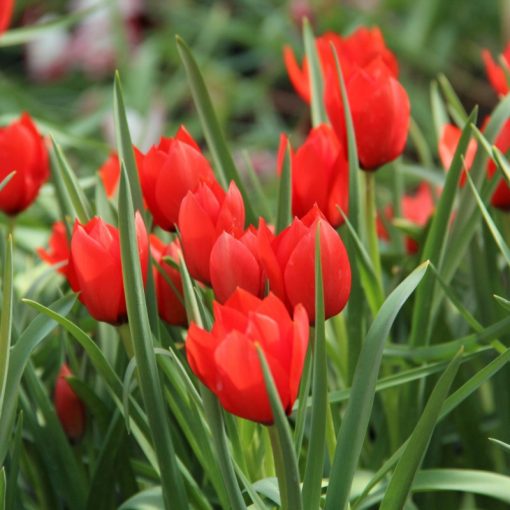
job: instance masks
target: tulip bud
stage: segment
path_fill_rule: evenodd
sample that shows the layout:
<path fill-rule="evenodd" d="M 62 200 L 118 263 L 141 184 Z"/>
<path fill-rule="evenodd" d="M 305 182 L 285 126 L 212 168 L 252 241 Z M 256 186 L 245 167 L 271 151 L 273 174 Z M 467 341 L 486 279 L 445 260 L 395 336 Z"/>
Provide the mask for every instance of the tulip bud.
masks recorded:
<path fill-rule="evenodd" d="M 256 346 L 258 344 L 263 351 L 273 377 L 285 413 L 290 414 L 297 395 L 308 344 L 309 326 L 306 312 L 302 305 L 297 305 L 292 320 L 284 304 L 272 293 L 262 300 L 238 288 L 223 306 L 215 301 L 213 306 L 215 322 L 210 332 L 201 329 L 192 322 L 186 340 L 186 352 L 191 369 L 199 378 L 218 398 L 221 404 L 227 411 L 246 419 L 266 424 L 274 422 Z"/>
<path fill-rule="evenodd" d="M 72 374 L 68 366 L 63 364 L 59 372 L 54 391 L 54 403 L 57 414 L 63 429 L 66 434 L 70 439 L 77 440 L 81 438 L 85 429 L 85 409 L 83 404 L 71 387 L 67 380 Z"/>
<path fill-rule="evenodd" d="M 42 185 L 49 178 L 48 152 L 44 141 L 28 114 L 24 113 L 20 118 L 9 125 L 0 129 L 0 182 L 12 172 L 16 171 L 14 175 L 0 192 L 0 210 L 9 215 L 16 215 L 30 206 L 36 198 Z"/>
<path fill-rule="evenodd" d="M 154 269 L 154 277 L 159 314 L 161 318 L 171 325 L 182 326 L 187 325 L 187 317 L 184 305 L 183 288 L 181 277 L 179 271 L 167 263 L 163 261 L 163 257 L 170 257 L 174 262 L 179 263 L 179 255 L 181 251 L 180 244 L 177 239 L 166 245 L 154 235 L 150 234 L 150 245 L 151 253 L 155 261 L 159 263 L 172 285 L 169 284 L 167 280 L 155 266 Z"/>
<path fill-rule="evenodd" d="M 240 193 L 235 183 L 231 182 L 227 193 L 217 186 L 211 187 L 203 182 L 193 194 L 190 190 L 182 202 L 179 214 L 179 227 L 185 261 L 191 276 L 205 284 L 211 284 L 210 267 L 210 255 L 214 244 L 223 231 L 227 232 L 238 238 L 243 234 L 245 218 L 244 204 Z"/>
<path fill-rule="evenodd" d="M 173 231 L 177 222 L 181 202 L 189 191 L 194 192 L 198 187 L 200 183 L 205 183 L 212 187 L 219 187 L 215 180 L 214 174 L 208 162 L 189 133 L 181 126 L 175 138 L 162 138 L 158 146 L 153 146 L 143 158 L 139 168 L 142 191 L 147 205 L 153 216 L 155 224 L 168 231 Z"/>
<path fill-rule="evenodd" d="M 301 218 L 316 204 L 328 220 L 330 224 L 336 227 L 343 223 L 343 217 L 338 208 L 348 214 L 349 172 L 347 158 L 343 147 L 330 126 L 323 124 L 311 130 L 303 145 L 295 153 L 291 152 L 292 184 L 292 214 Z M 280 169 L 288 139 L 282 135 L 279 155 Z"/>
<path fill-rule="evenodd" d="M 398 157 L 404 150 L 409 127 L 410 115 L 410 105 L 408 96 L 404 88 L 395 78 L 381 58 L 377 58 L 364 67 L 358 67 L 346 82 L 346 90 L 353 122 L 360 166 L 366 170 L 374 170 Z M 336 78 L 328 80 L 326 85 L 325 102 L 329 118 L 340 140 L 346 145 L 346 130 L 343 103 L 341 97 L 339 82 Z"/>
<path fill-rule="evenodd" d="M 485 65 L 486 73 L 493 88 L 501 96 L 506 95 L 510 89 L 509 86 L 505 71 L 502 66 L 496 64 L 496 63 L 488 50 L 482 50 L 482 58 Z M 509 42 L 501 56 L 506 63 L 507 67 L 510 66 L 510 44 Z"/>
<path fill-rule="evenodd" d="M 127 316 L 121 261 L 119 232 L 116 228 L 106 223 L 100 217 L 95 217 L 85 225 L 75 222 L 71 243 L 71 255 L 69 265 L 76 281 L 76 287 L 72 289 L 80 292 L 79 299 L 85 305 L 89 312 L 96 320 L 110 323 L 115 325 L 124 322 Z M 148 242 L 147 233 L 141 216 L 136 212 L 135 220 L 136 234 L 143 280 L 145 283 L 148 263 Z"/>

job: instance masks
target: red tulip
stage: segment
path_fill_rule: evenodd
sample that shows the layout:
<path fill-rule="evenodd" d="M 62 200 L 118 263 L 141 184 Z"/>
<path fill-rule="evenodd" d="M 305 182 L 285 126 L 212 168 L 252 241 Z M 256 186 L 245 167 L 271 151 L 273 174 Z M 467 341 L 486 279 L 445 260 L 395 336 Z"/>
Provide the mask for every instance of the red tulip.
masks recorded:
<path fill-rule="evenodd" d="M 422 182 L 414 194 L 407 194 L 402 197 L 401 202 L 402 217 L 417 227 L 424 227 L 428 222 L 434 211 L 434 201 L 430 187 L 427 183 Z M 405 240 L 407 252 L 410 254 L 414 254 L 418 252 L 419 246 L 416 240 L 406 235 Z M 389 235 L 382 221 L 379 217 L 377 220 L 377 232 L 380 239 L 389 240 Z M 394 216 L 392 205 L 386 207 L 384 214 L 387 220 L 392 220 Z"/>
<path fill-rule="evenodd" d="M 181 204 L 178 223 L 181 236 L 183 252 L 187 267 L 192 277 L 206 284 L 211 284 L 210 268 L 209 264 L 211 251 L 217 239 L 224 231 L 230 233 L 237 238 L 243 234 L 245 218 L 244 202 L 236 184 L 232 181 L 227 194 L 218 186 L 211 187 L 205 183 L 200 184 L 195 192 L 189 191 Z"/>
<path fill-rule="evenodd" d="M 187 324 L 187 317 L 184 305 L 183 289 L 181 277 L 179 271 L 167 263 L 163 261 L 163 257 L 170 257 L 174 262 L 179 263 L 179 255 L 181 251 L 179 240 L 175 240 L 167 245 L 166 245 L 155 236 L 150 234 L 150 245 L 151 253 L 155 261 L 157 261 L 165 272 L 168 279 L 172 282 L 172 287 L 156 267 L 153 272 L 154 276 L 158 309 L 160 317 L 168 323 L 172 325 L 183 326 Z"/>
<path fill-rule="evenodd" d="M 263 351 L 272 374 L 284 410 L 290 414 L 297 395 L 308 343 L 309 327 L 306 311 L 300 304 L 295 307 L 292 320 L 284 304 L 272 293 L 262 300 L 241 289 L 237 289 L 224 305 L 214 302 L 214 312 L 215 322 L 210 333 L 191 323 L 186 341 L 186 352 L 192 370 L 204 384 L 218 397 L 221 404 L 227 411 L 246 419 L 266 424 L 273 423 L 273 417 L 256 348 L 258 344 Z"/>
<path fill-rule="evenodd" d="M 316 206 L 301 220 L 296 218 L 290 226 L 274 238 L 267 229 L 259 228 L 258 235 L 259 256 L 268 277 L 271 290 L 284 301 L 290 310 L 300 302 L 305 307 L 311 322 L 315 323 L 315 242 L 316 228 L 320 227 L 320 237 L 321 257 L 324 287 L 325 317 L 329 318 L 339 313 L 347 303 L 351 286 L 351 271 L 348 256 L 342 241 L 337 233 L 325 219 Z"/>
<path fill-rule="evenodd" d="M 75 224 L 71 241 L 71 254 L 69 266 L 74 273 L 77 287 L 72 289 L 80 292 L 79 299 L 85 305 L 89 312 L 96 320 L 116 324 L 126 321 L 126 304 L 122 274 L 119 233 L 116 228 L 106 223 L 100 217 L 95 217 L 85 225 L 81 225 L 77 220 Z M 148 242 L 147 233 L 141 216 L 136 212 L 135 221 L 139 255 L 144 283 L 145 282 L 148 264 Z"/>
<path fill-rule="evenodd" d="M 51 265 L 66 262 L 58 268 L 59 273 L 66 274 L 70 251 L 65 225 L 62 221 L 58 221 L 53 224 L 51 236 L 49 240 L 49 249 L 39 248 L 37 249 L 37 253 L 43 261 Z"/>
<path fill-rule="evenodd" d="M 6 31 L 9 26 L 11 20 L 14 4 L 14 0 L 0 0 L 0 34 Z"/>
<path fill-rule="evenodd" d="M 209 163 L 189 133 L 181 126 L 175 138 L 162 138 L 158 146 L 153 146 L 143 158 L 139 169 L 143 194 L 148 207 L 153 216 L 155 224 L 168 231 L 174 230 L 178 217 L 181 202 L 189 191 L 195 191 L 201 183 L 205 183 L 211 187 L 219 187 Z"/>
<path fill-rule="evenodd" d="M 57 415 L 64 431 L 70 439 L 77 440 L 81 438 L 84 432 L 86 419 L 84 406 L 82 402 L 73 390 L 67 380 L 72 374 L 68 366 L 64 363 L 60 369 L 55 386 L 54 395 L 54 403 Z"/>
<path fill-rule="evenodd" d="M 496 63 L 488 50 L 482 50 L 482 58 L 485 64 L 486 72 L 492 86 L 499 95 L 505 95 L 509 90 L 509 86 L 504 69 L 501 65 L 496 64 Z M 510 65 L 510 43 L 508 43 L 502 55 L 502 57 L 508 68 Z"/>
<path fill-rule="evenodd" d="M 443 168 L 448 169 L 461 136 L 461 130 L 455 126 L 451 125 L 445 125 L 441 138 L 439 142 L 439 154 Z M 491 198 L 491 205 L 502 210 L 510 210 L 510 188 L 504 178 L 501 178 Z M 472 139 L 469 143 L 465 158 L 465 165 L 464 170 L 459 181 L 459 186 L 463 187 L 466 180 L 466 174 L 470 169 L 477 151 L 477 145 L 476 140 Z M 495 141 L 495 146 L 505 154 L 510 148 L 510 119 L 503 126 Z M 490 160 L 487 167 L 487 174 L 490 179 L 496 172 L 497 168 L 494 162 Z M 486 124 L 489 118 L 487 118 L 484 124 Z"/>
<path fill-rule="evenodd" d="M 108 198 L 111 198 L 114 194 L 118 186 L 120 179 L 120 161 L 117 153 L 112 152 L 100 168 L 98 172 Z M 141 167 L 144 155 L 133 145 L 135 160 L 138 169 Z"/>
<path fill-rule="evenodd" d="M 398 64 L 396 58 L 386 47 L 380 30 L 376 27 L 372 28 L 360 27 L 350 35 L 344 38 L 337 34 L 330 32 L 316 38 L 317 49 L 324 77 L 324 82 L 328 81 L 336 76 L 336 62 L 331 47 L 332 43 L 337 53 L 346 81 L 356 67 L 368 65 L 373 59 L 381 58 L 396 79 L 398 75 Z M 300 68 L 291 48 L 287 46 L 284 50 L 284 60 L 291 82 L 298 93 L 306 102 L 310 102 L 311 95 L 310 90 L 309 75 L 307 57 L 303 58 L 302 68 Z"/>
<path fill-rule="evenodd" d="M 28 114 L 24 113 L 20 118 L 9 125 L 0 129 L 0 182 L 13 171 L 17 172 L 0 192 L 0 210 L 9 215 L 15 215 L 29 207 L 36 198 L 40 188 L 49 176 L 48 152 L 44 141 Z"/>
<path fill-rule="evenodd" d="M 241 288 L 258 297 L 262 297 L 265 290 L 265 281 L 263 269 L 258 259 L 256 234 L 251 227 L 238 239 L 225 231 L 221 234 L 212 248 L 210 258 L 210 274 L 212 287 L 217 301 L 223 304 L 237 288 Z"/>
<path fill-rule="evenodd" d="M 358 67 L 345 82 L 354 128 L 360 165 L 364 170 L 373 170 L 397 158 L 404 150 L 409 127 L 410 115 L 410 105 L 407 93 L 388 68 L 381 58 L 377 58 L 364 67 Z M 346 131 L 343 106 L 338 79 L 334 77 L 326 82 L 325 103 L 329 118 L 340 140 L 346 145 Z"/>
<path fill-rule="evenodd" d="M 330 126 L 321 124 L 319 127 L 312 129 L 304 143 L 291 157 L 292 181 L 292 211 L 295 216 L 303 217 L 316 203 L 332 226 L 339 226 L 344 222 L 338 207 L 346 214 L 348 209 L 349 175 L 348 163 L 344 149 Z M 283 134 L 279 152 L 280 168 L 287 142 L 287 138 Z"/>

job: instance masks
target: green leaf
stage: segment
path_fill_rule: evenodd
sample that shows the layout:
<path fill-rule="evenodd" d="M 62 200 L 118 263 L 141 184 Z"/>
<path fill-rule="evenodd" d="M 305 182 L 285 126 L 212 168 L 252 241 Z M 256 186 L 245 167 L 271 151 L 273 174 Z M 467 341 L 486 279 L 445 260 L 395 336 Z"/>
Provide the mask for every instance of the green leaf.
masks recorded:
<path fill-rule="evenodd" d="M 199 68 L 189 47 L 181 37 L 176 36 L 176 40 L 178 51 L 185 68 L 194 102 L 197 109 L 204 134 L 210 151 L 212 155 L 219 182 L 226 189 L 230 181 L 234 181 L 240 191 L 245 204 L 247 224 L 256 224 L 257 218 L 253 210 L 244 184 L 240 177 L 226 143 L 225 136 L 216 116 L 211 100 Z"/>
<path fill-rule="evenodd" d="M 135 218 L 130 187 L 125 167 L 122 165 L 119 193 L 119 223 L 122 269 L 129 325 L 139 374 L 139 383 L 150 427 L 153 444 L 157 445 L 156 452 L 161 473 L 164 500 L 168 509 L 175 505 L 184 510 L 189 507 L 180 471 L 178 468 L 165 405 L 155 356 L 152 343 L 152 336 L 145 299 L 135 228 Z"/>
<path fill-rule="evenodd" d="M 326 501 L 325 510 L 344 510 L 348 503 L 350 490 L 355 471 L 358 464 L 372 409 L 375 393 L 375 387 L 383 353 L 384 343 L 390 331 L 392 325 L 399 311 L 425 275 L 428 263 L 426 262 L 416 268 L 388 297 L 381 307 L 370 328 L 362 348 L 354 376 L 351 394 L 338 436 L 337 446 L 332 466 Z"/>
<path fill-rule="evenodd" d="M 0 191 L 3 189 L 14 176 L 16 172 L 15 170 L 11 172 L 1 181 L 0 182 Z"/>
<path fill-rule="evenodd" d="M 413 432 L 410 437 L 397 465 L 385 493 L 380 510 L 392 510 L 403 507 L 410 491 L 417 471 L 421 464 L 431 438 L 441 410 L 460 365 L 462 348 L 450 363 L 445 371 L 439 379 L 433 390 L 421 416 Z"/>
<path fill-rule="evenodd" d="M 70 167 L 68 162 L 63 152 L 58 144 L 52 138 L 53 148 L 56 156 L 55 161 L 57 163 L 54 170 L 56 171 L 56 179 L 61 179 L 64 185 L 69 200 L 77 214 L 79 221 L 83 224 L 87 223 L 92 218 L 92 209 L 77 180 L 76 176 Z"/>
<path fill-rule="evenodd" d="M 496 295 L 494 295 L 494 297 L 498 304 L 503 307 L 504 310 L 510 311 L 510 301 L 500 296 Z"/>
<path fill-rule="evenodd" d="M 308 62 L 310 84 L 312 124 L 315 128 L 320 125 L 329 123 L 324 103 L 324 87 L 322 69 L 314 35 L 308 19 L 304 18 L 303 23 L 303 39 L 306 57 Z"/>
<path fill-rule="evenodd" d="M 8 475 L 7 480 L 6 503 L 5 508 L 10 509 L 15 508 L 15 503 L 18 490 L 19 492 L 18 480 L 20 469 L 20 464 L 23 446 L 22 442 L 23 426 L 23 412 L 19 410 L 14 436 L 12 441 Z M 0 510 L 1 508 L 1 502 L 0 504 Z"/>
<path fill-rule="evenodd" d="M 273 451 L 277 472 L 280 471 L 278 478 L 280 489 L 280 496 L 282 503 L 281 510 L 301 510 L 303 507 L 299 482 L 299 474 L 296 456 L 292 442 L 292 438 L 289 425 L 275 384 L 270 369 L 268 365 L 262 348 L 257 343 L 256 347 L 262 370 L 274 420 L 274 424 L 270 429 Z"/>
<path fill-rule="evenodd" d="M 451 214 L 454 200 L 458 187 L 459 178 L 463 169 L 463 157 L 469 144 L 471 132 L 471 124 L 477 121 L 477 108 L 475 108 L 469 117 L 464 127 L 447 175 L 446 181 L 426 238 L 422 254 L 422 260 L 429 260 L 438 267 L 448 238 L 447 231 L 449 227 Z M 430 274 L 424 280 L 417 292 L 413 312 L 411 334 L 409 342 L 411 345 L 428 344 L 431 326 L 432 301 L 431 297 L 434 293 L 436 281 Z"/>
<path fill-rule="evenodd" d="M 449 123 L 448 117 L 444 103 L 439 90 L 437 81 L 432 81 L 430 93 L 431 97 L 431 101 L 432 115 L 434 123 L 436 138 L 436 144 L 438 144 L 441 138 L 444 126 Z"/>
<path fill-rule="evenodd" d="M 324 465 L 324 457 L 326 438 L 326 417 L 328 404 L 327 383 L 327 361 L 325 333 L 325 316 L 323 282 L 320 242 L 320 221 L 316 226 L 315 253 L 315 309 L 316 313 L 315 330 L 315 339 L 313 351 L 313 366 L 312 399 L 311 420 L 308 450 L 302 493 L 304 508 L 320 508 L 321 487 Z"/>
<path fill-rule="evenodd" d="M 499 446 L 503 449 L 508 452 L 510 452 L 510 445 L 504 442 L 494 438 L 490 438 L 489 436 L 488 440 Z"/>
<path fill-rule="evenodd" d="M 497 245 L 505 259 L 508 265 L 510 265 L 510 249 L 506 243 L 504 239 L 490 215 L 477 190 L 471 178 L 468 173 L 467 179 L 476 201 L 484 219 Z"/>
<path fill-rule="evenodd" d="M 119 73 L 116 71 L 113 92 L 115 128 L 117 147 L 120 162 L 124 164 L 129 182 L 132 200 L 135 211 L 139 211 L 143 216 L 145 210 L 140 182 L 135 158 L 125 109 L 121 82 Z"/>
<path fill-rule="evenodd" d="M 277 208 L 277 214 L 275 228 L 276 233 L 279 233 L 292 223 L 292 160 L 290 143 L 287 140 L 282 172 L 279 181 L 279 186 Z"/>
<path fill-rule="evenodd" d="M 3 466 L 0 470 L 0 510 L 6 510 L 6 505 L 5 507 L 6 499 L 6 478 L 5 469 Z"/>
<path fill-rule="evenodd" d="M 438 81 L 452 114 L 459 121 L 461 125 L 467 123 L 468 115 L 463 106 L 461 101 L 455 92 L 452 86 L 445 75 L 441 73 L 438 76 Z"/>
<path fill-rule="evenodd" d="M 7 238 L 7 245 L 3 264 L 2 293 L 2 305 L 0 319 L 0 415 L 3 414 L 4 406 L 4 398 L 6 389 L 11 343 L 13 305 L 13 267 L 12 263 L 13 247 L 12 235 L 9 234 Z"/>

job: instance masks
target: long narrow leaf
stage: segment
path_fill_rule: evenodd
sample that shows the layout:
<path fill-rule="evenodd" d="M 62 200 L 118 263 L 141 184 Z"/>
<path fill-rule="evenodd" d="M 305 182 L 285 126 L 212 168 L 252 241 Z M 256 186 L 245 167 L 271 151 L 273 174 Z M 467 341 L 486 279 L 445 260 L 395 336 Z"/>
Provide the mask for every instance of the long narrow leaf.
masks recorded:
<path fill-rule="evenodd" d="M 12 264 L 13 246 L 12 235 L 8 235 L 5 259 L 3 263 L 2 294 L 2 306 L 0 318 L 0 415 L 3 413 L 4 401 L 9 363 L 9 359 L 11 342 L 13 303 L 13 269 Z"/>
<path fill-rule="evenodd" d="M 292 167 L 291 148 L 289 142 L 287 142 L 283 164 L 282 172 L 280 176 L 279 185 L 276 222 L 275 227 L 276 233 L 280 232 L 288 226 L 289 226 L 292 220 Z"/>

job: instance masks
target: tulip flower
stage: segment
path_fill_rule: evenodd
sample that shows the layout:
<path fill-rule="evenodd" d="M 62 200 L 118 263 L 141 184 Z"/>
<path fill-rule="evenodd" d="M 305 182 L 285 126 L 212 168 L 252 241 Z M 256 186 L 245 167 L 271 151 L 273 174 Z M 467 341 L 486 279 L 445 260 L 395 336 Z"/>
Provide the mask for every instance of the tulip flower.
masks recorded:
<path fill-rule="evenodd" d="M 381 58 L 376 58 L 364 67 L 358 67 L 345 82 L 347 94 L 353 122 L 360 165 L 364 170 L 374 170 L 398 157 L 403 151 L 406 143 L 410 119 L 410 105 L 407 93 Z M 346 146 L 346 131 L 343 104 L 338 80 L 336 76 L 326 82 L 325 97 L 326 109 L 330 120 L 341 142 Z"/>
<path fill-rule="evenodd" d="M 218 398 L 222 406 L 229 412 L 243 418 L 265 424 L 272 424 L 273 416 L 256 348 L 257 344 L 263 351 L 271 372 L 285 413 L 290 414 L 297 395 L 308 344 L 309 326 L 307 315 L 303 306 L 299 304 L 295 307 L 292 319 L 284 304 L 271 292 L 265 299 L 260 299 L 242 289 L 237 289 L 224 305 L 214 302 L 214 324 L 210 333 L 191 323 L 186 340 L 186 353 L 191 368 L 198 377 Z"/>
<path fill-rule="evenodd" d="M 63 263 L 57 270 L 65 276 L 67 268 L 70 253 L 69 244 L 65 226 L 62 221 L 56 221 L 52 227 L 52 233 L 49 240 L 49 246 L 48 250 L 41 248 L 37 248 L 37 253 L 43 261 L 51 265 Z"/>
<path fill-rule="evenodd" d="M 49 177 L 48 153 L 45 142 L 28 114 L 24 113 L 18 120 L 5 127 L 0 128 L 0 182 L 12 172 L 16 172 L 11 179 L 0 192 L 0 210 L 9 215 L 16 215 L 30 206 L 36 198 L 42 185 Z"/>
<path fill-rule="evenodd" d="M 75 222 L 71 243 L 71 253 L 69 266 L 74 275 L 76 283 L 74 290 L 80 292 L 79 299 L 85 305 L 89 312 L 96 320 L 110 323 L 115 325 L 124 322 L 127 316 L 121 261 L 119 232 L 116 228 L 106 223 L 100 217 L 95 217 L 85 225 Z M 141 216 L 136 212 L 135 221 L 137 242 L 143 278 L 145 283 L 147 273 L 149 249 L 147 233 Z"/>
<path fill-rule="evenodd" d="M 211 284 L 210 267 L 210 257 L 213 246 L 222 232 L 227 232 L 238 238 L 244 233 L 245 213 L 242 197 L 235 183 L 231 182 L 227 194 L 218 186 L 211 187 L 205 183 L 200 184 L 195 192 L 189 191 L 181 204 L 178 223 L 181 236 L 183 252 L 187 267 L 191 276 L 205 284 Z"/>
<path fill-rule="evenodd" d="M 98 171 L 99 176 L 103 184 L 107 197 L 110 198 L 114 195 L 120 180 L 120 161 L 117 153 L 112 152 Z M 138 169 L 141 167 L 143 156 L 141 152 L 134 146 L 133 147 L 136 165 Z"/>
<path fill-rule="evenodd" d="M 482 56 L 485 66 L 487 75 L 492 86 L 499 95 L 506 95 L 510 89 L 509 86 L 505 71 L 502 65 L 495 64 L 496 63 L 488 50 L 482 50 Z M 510 44 L 509 42 L 501 56 L 507 67 L 507 70 L 510 65 Z"/>
<path fill-rule="evenodd" d="M 212 187 L 219 188 L 210 165 L 189 133 L 182 125 L 174 138 L 162 138 L 158 146 L 153 146 L 142 159 L 139 169 L 142 191 L 147 205 L 153 216 L 155 224 L 168 231 L 173 231 L 177 222 L 181 202 L 189 191 L 194 192 L 202 182 Z"/>
<path fill-rule="evenodd" d="M 402 197 L 401 202 L 401 209 L 403 218 L 416 227 L 424 227 L 428 222 L 434 211 L 435 206 L 431 190 L 429 184 L 422 182 L 414 194 L 407 194 Z M 406 251 L 411 255 L 417 253 L 419 249 L 419 245 L 416 240 L 408 236 L 405 237 Z M 383 221 L 378 216 L 377 223 L 377 231 L 379 239 L 389 240 L 390 236 L 384 225 Z M 390 204 L 384 211 L 384 215 L 386 219 L 391 221 L 394 216 L 393 208 Z"/>
<path fill-rule="evenodd" d="M 295 218 L 292 224 L 274 238 L 268 230 L 263 228 L 263 222 L 258 232 L 258 243 L 259 257 L 268 277 L 271 290 L 286 303 L 290 310 L 300 302 L 306 310 L 311 322 L 315 323 L 315 241 L 316 229 L 320 228 L 320 241 L 324 294 L 325 314 L 326 318 L 336 315 L 344 308 L 350 295 L 351 283 L 351 271 L 348 256 L 342 240 L 334 229 L 326 220 L 318 208 L 314 207 L 303 219 Z"/>
<path fill-rule="evenodd" d="M 210 258 L 210 271 L 211 283 L 217 302 L 224 303 L 238 287 L 243 289 L 258 297 L 262 297 L 265 290 L 265 281 L 263 268 L 258 258 L 257 248 L 256 231 L 251 227 L 238 239 L 225 231 L 221 234 L 212 248 Z"/>
<path fill-rule="evenodd" d="M 443 129 L 442 135 L 439 141 L 439 154 L 441 162 L 444 168 L 448 169 L 461 136 L 461 130 L 455 126 L 451 125 L 446 125 Z M 496 188 L 491 198 L 491 206 L 505 211 L 510 210 L 510 188 L 504 178 L 500 178 Z M 476 140 L 472 139 L 469 143 L 464 162 L 464 170 L 459 181 L 459 186 L 463 187 L 466 180 L 466 174 L 470 169 L 477 151 L 477 145 Z M 510 148 L 510 119 L 503 126 L 500 132 L 497 136 L 494 145 L 505 154 Z M 492 160 L 488 162 L 487 170 L 487 174 L 489 178 L 493 177 L 497 169 L 495 164 Z M 487 118 L 484 124 L 488 122 Z"/>
<path fill-rule="evenodd" d="M 377 27 L 372 28 L 360 27 L 350 35 L 344 38 L 337 34 L 329 32 L 315 39 L 325 83 L 336 76 L 336 62 L 331 47 L 333 45 L 339 58 L 343 73 L 346 80 L 357 67 L 366 65 L 376 58 L 381 58 L 395 78 L 398 76 L 398 63 L 395 57 L 386 47 L 382 34 Z M 299 66 L 293 52 L 289 47 L 284 47 L 284 62 L 291 81 L 298 94 L 309 104 L 311 97 L 309 72 L 307 58 L 303 58 L 302 67 Z"/>
<path fill-rule="evenodd" d="M 64 431 L 69 438 L 73 440 L 77 440 L 81 438 L 84 432 L 86 419 L 85 416 L 85 409 L 83 404 L 72 388 L 67 380 L 72 374 L 68 366 L 64 363 L 60 369 L 55 386 L 54 395 L 54 404 L 57 415 Z"/>
<path fill-rule="evenodd" d="M 0 0 L 0 34 L 6 31 L 9 26 L 11 20 L 14 4 L 14 0 Z"/>
<path fill-rule="evenodd" d="M 151 254 L 155 261 L 158 262 L 166 274 L 166 279 L 155 266 L 153 270 L 159 315 L 163 320 L 172 325 L 183 326 L 187 324 L 187 317 L 184 305 L 183 288 L 180 272 L 169 264 L 163 261 L 163 257 L 170 257 L 174 262 L 179 263 L 179 255 L 181 251 L 179 241 L 175 240 L 167 245 L 166 245 L 153 234 L 149 235 Z M 172 284 L 168 284 L 167 278 Z"/>
<path fill-rule="evenodd" d="M 292 183 L 292 212 L 295 216 L 303 217 L 316 203 L 331 225 L 338 226 L 343 223 L 343 217 L 338 209 L 338 206 L 347 215 L 348 205 L 349 169 L 345 151 L 331 127 L 327 125 L 321 125 L 316 128 L 312 129 L 303 145 L 291 153 Z M 280 163 L 280 169 L 288 139 L 282 134 L 279 157 Z"/>

